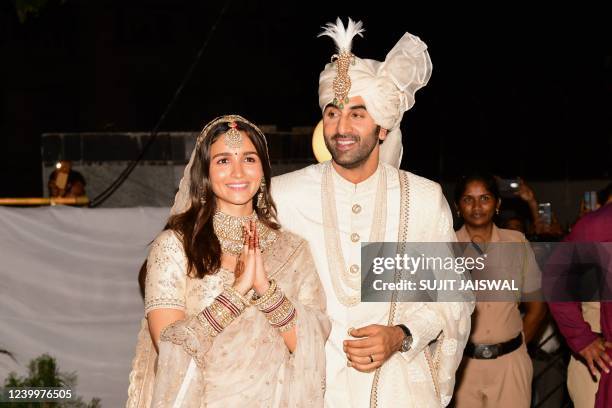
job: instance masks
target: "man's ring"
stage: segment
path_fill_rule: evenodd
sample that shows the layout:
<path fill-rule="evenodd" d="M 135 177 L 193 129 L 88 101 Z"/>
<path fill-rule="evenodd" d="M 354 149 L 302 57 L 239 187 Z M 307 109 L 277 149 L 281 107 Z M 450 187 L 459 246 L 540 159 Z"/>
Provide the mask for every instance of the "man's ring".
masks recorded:
<path fill-rule="evenodd" d="M 368 357 L 370 358 L 370 362 L 373 363 L 374 361 L 373 356 L 371 355 Z"/>

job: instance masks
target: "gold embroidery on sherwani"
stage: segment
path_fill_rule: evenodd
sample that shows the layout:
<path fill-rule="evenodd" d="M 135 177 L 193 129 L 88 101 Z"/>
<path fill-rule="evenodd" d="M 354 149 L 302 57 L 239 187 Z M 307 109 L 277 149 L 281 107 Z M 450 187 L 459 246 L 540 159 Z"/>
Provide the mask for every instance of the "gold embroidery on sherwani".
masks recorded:
<path fill-rule="evenodd" d="M 404 253 L 405 249 L 405 243 L 407 239 L 409 215 L 409 187 L 407 174 L 398 170 L 398 173 L 400 185 L 400 216 L 397 241 L 398 247 L 397 253 Z M 378 405 L 378 382 L 379 382 L 381 366 L 375 372 L 372 384 L 370 399 L 370 408 L 376 408 Z M 393 291 L 392 296 L 389 314 L 388 325 L 392 326 L 394 322 L 396 309 L 397 291 Z M 399 279 L 399 272 L 396 268 L 395 279 L 396 283 Z"/>
<path fill-rule="evenodd" d="M 360 303 L 360 293 L 361 275 L 359 269 L 347 268 L 340 241 L 332 168 L 331 161 L 325 165 L 321 187 L 322 215 L 329 271 L 335 294 L 340 303 L 348 307 L 352 307 Z M 378 183 L 375 198 L 375 204 L 369 242 L 383 242 L 386 228 L 387 200 L 387 184 L 386 171 L 384 165 L 379 165 Z M 356 295 L 349 295 L 343 290 L 342 283 L 357 293 Z"/>

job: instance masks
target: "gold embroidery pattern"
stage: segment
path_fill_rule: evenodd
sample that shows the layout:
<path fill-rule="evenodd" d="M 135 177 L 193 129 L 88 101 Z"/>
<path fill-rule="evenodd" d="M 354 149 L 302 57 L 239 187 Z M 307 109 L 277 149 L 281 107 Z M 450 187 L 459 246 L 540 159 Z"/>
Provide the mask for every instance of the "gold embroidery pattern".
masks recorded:
<path fill-rule="evenodd" d="M 152 243 L 147 263 L 147 274 L 145 284 L 145 313 L 156 308 L 164 308 L 185 309 L 185 295 L 186 277 L 184 273 L 185 265 L 182 265 L 180 261 L 183 253 L 183 249 L 180 242 L 172 231 L 166 231 Z"/>
<path fill-rule="evenodd" d="M 197 328 L 192 325 L 193 317 L 175 322 L 163 329 L 160 336 L 160 340 L 171 342 L 176 345 L 182 346 L 186 353 L 193 357 L 199 367 L 203 367 L 205 351 L 209 348 L 201 346 L 200 341 L 210 342 L 237 318 L 242 314 L 246 306 L 232 291 L 226 290 L 218 296 L 213 303 L 195 316 L 195 319 Z"/>
<path fill-rule="evenodd" d="M 338 54 L 333 54 L 331 61 L 336 63 L 337 69 L 337 75 L 334 79 L 332 84 L 335 96 L 335 97 L 332 103 L 340 109 L 343 109 L 344 105 L 348 103 L 349 101 L 348 95 L 351 88 L 352 83 L 348 72 L 351 64 L 354 64 L 355 60 L 355 56 L 350 52 L 345 51 Z"/>
<path fill-rule="evenodd" d="M 321 189 L 322 209 L 322 215 L 324 230 L 324 236 L 330 276 L 336 296 L 340 303 L 347 307 L 353 307 L 360 302 L 361 277 L 358 268 L 347 268 L 340 241 L 339 231 L 337 227 L 338 223 L 333 179 L 331 163 L 327 163 L 324 169 Z M 386 228 L 387 200 L 387 182 L 385 166 L 380 164 L 377 189 L 375 196 L 375 205 L 370 234 L 369 242 L 383 242 Z M 353 295 L 347 294 L 343 288 L 342 284 L 359 293 Z"/>
<path fill-rule="evenodd" d="M 401 196 L 400 201 L 400 216 L 397 241 L 398 243 L 398 253 L 405 253 L 400 251 L 405 251 L 405 245 L 408 235 L 409 209 L 409 188 L 408 177 L 406 173 L 398 170 L 400 185 Z M 378 405 L 378 384 L 380 376 L 381 366 L 375 372 L 372 384 L 370 399 L 370 408 L 376 408 Z M 397 305 L 396 303 L 397 295 L 397 291 L 394 291 L 391 299 L 388 323 L 389 326 L 393 325 L 395 317 Z M 396 270 L 395 279 L 396 283 L 399 279 L 399 271 Z"/>

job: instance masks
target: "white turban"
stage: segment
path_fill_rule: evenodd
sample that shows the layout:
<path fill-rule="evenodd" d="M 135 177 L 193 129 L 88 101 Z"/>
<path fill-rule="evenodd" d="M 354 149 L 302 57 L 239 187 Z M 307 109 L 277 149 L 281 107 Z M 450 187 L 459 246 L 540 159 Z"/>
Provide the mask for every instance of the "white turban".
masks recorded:
<path fill-rule="evenodd" d="M 377 125 L 389 130 L 387 137 L 381 147 L 380 160 L 399 168 L 403 151 L 400 124 L 404 113 L 414 105 L 416 91 L 427 84 L 432 72 L 432 66 L 426 44 L 417 37 L 406 32 L 389 53 L 383 62 L 355 57 L 354 62 L 349 68 L 349 76 L 352 83 L 348 97 L 360 96 L 364 99 L 367 110 Z M 336 24 L 328 24 L 322 35 L 328 35 L 333 38 L 339 51 L 349 51 L 352 37 L 362 32 L 361 21 L 355 24 L 350 18 L 346 31 L 339 17 Z M 319 105 L 322 110 L 335 99 L 333 82 L 337 74 L 337 65 L 333 62 L 326 65 L 319 78 Z"/>

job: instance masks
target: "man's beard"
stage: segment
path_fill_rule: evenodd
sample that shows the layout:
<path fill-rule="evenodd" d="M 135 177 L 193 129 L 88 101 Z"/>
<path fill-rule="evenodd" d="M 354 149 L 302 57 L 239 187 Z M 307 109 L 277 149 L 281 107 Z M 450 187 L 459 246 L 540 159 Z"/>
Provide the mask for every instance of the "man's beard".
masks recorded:
<path fill-rule="evenodd" d="M 359 167 L 368 159 L 379 142 L 378 135 L 380 127 L 376 126 L 373 133 L 363 138 L 357 135 L 344 134 L 346 135 L 336 134 L 330 138 L 324 137 L 324 142 L 334 161 L 343 168 L 352 169 Z M 356 145 L 350 151 L 346 152 L 339 151 L 336 144 L 331 142 L 335 141 L 339 138 L 346 138 L 354 140 Z M 363 144 L 359 143 L 364 140 Z"/>

